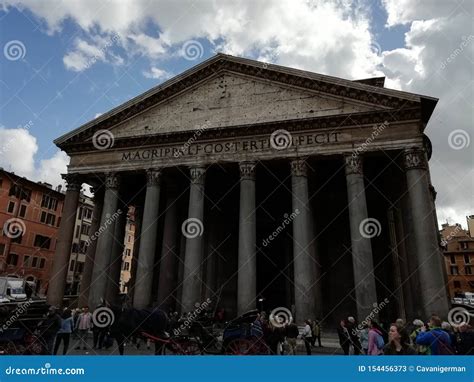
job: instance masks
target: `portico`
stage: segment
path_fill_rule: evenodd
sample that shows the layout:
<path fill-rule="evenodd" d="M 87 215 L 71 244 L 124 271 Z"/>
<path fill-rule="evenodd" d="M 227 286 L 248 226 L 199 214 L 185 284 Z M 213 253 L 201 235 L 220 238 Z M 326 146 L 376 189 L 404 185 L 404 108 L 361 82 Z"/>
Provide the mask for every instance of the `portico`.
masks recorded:
<path fill-rule="evenodd" d="M 102 298 L 113 299 L 114 283 L 118 284 L 116 262 L 123 234 L 121 218 L 110 219 L 119 211 L 133 205 L 141 212 L 135 275 L 130 297 L 137 308 L 160 304 L 167 309 L 189 311 L 209 297 L 216 306 L 225 308 L 230 316 L 258 307 L 267 310 L 282 306 L 292 310 L 298 321 L 314 317 L 330 319 L 354 314 L 363 321 L 385 297 L 390 301 L 382 314 L 391 317 L 407 313 L 397 296 L 404 295 L 403 301 L 422 301 L 421 313 L 446 315 L 448 306 L 434 221 L 434 206 L 431 198 L 428 162 L 431 147 L 422 132 L 437 102 L 433 98 L 386 89 L 369 80 L 351 81 L 271 65 L 265 68 L 259 62 L 220 54 L 54 141 L 71 156 L 68 185 L 65 208 L 73 212 L 78 183 L 85 182 L 98 187 L 96 217 L 99 227 L 105 227 L 88 255 L 93 261 L 91 276 L 86 277 L 89 305 L 96 306 Z M 54 269 L 48 301 L 59 305 L 62 300 L 62 269 L 68 241 L 72 239 L 74 219 L 64 219 L 61 228 L 63 244 L 57 246 Z M 403 277 L 395 277 L 391 272 L 397 261 Z M 409 220 L 416 228 L 408 232 L 401 229 Z M 393 245 L 400 249 L 398 259 L 391 256 Z M 416 245 L 408 247 L 406 241 L 411 239 Z"/>

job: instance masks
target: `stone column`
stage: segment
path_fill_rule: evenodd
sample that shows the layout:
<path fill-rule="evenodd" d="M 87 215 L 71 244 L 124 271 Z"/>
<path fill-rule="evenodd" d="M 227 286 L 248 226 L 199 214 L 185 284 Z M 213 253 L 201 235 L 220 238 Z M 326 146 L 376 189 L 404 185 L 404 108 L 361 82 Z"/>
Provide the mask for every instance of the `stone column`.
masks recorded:
<path fill-rule="evenodd" d="M 374 306 L 377 302 L 376 288 L 373 263 L 372 251 L 370 235 L 366 234 L 364 228 L 372 226 L 368 216 L 361 156 L 345 156 L 345 167 L 347 187 L 349 216 L 350 222 L 351 246 L 355 288 L 355 292 L 357 311 L 357 315 L 359 322 L 363 321 L 373 310 Z"/>
<path fill-rule="evenodd" d="M 147 171 L 147 184 L 145 202 L 143 213 L 140 241 L 140 246 L 137 265 L 136 279 L 134 285 L 134 297 L 133 306 L 138 309 L 146 308 L 151 303 L 153 276 L 155 254 L 156 250 L 157 232 L 159 212 L 160 185 L 161 175 L 161 171 L 157 169 L 151 169 Z"/>
<path fill-rule="evenodd" d="M 107 282 L 106 298 L 109 303 L 117 304 L 119 303 L 120 283 L 120 278 L 123 254 L 124 250 L 125 230 L 127 219 L 127 214 L 128 206 L 121 206 L 120 210 L 120 216 L 118 216 L 115 222 L 114 235 L 114 240 L 112 245 L 109 276 Z"/>
<path fill-rule="evenodd" d="M 177 268 L 179 256 L 177 229 L 177 212 L 178 206 L 177 191 L 175 187 L 168 187 L 168 191 L 165 216 L 163 236 L 159 274 L 158 297 L 158 304 L 167 310 L 175 305 L 174 295 L 176 294 L 177 278 Z"/>
<path fill-rule="evenodd" d="M 237 300 L 237 313 L 240 315 L 252 309 L 256 309 L 256 230 L 255 191 L 255 162 L 244 162 L 239 164 L 240 170 L 240 201 L 239 224 L 238 259 L 238 277 Z"/>
<path fill-rule="evenodd" d="M 63 301 L 65 287 L 74 231 L 76 219 L 76 215 L 79 199 L 82 182 L 78 176 L 74 174 L 62 175 L 67 184 L 67 190 L 65 196 L 64 205 L 61 217 L 61 223 L 58 232 L 56 247 L 50 276 L 48 286 L 47 301 L 49 305 L 61 306 Z"/>
<path fill-rule="evenodd" d="M 115 227 L 115 221 L 120 213 L 117 209 L 119 199 L 118 195 L 119 179 L 117 175 L 113 173 L 108 173 L 105 178 L 105 190 L 103 210 L 102 209 L 100 228 L 98 234 L 95 261 L 89 295 L 89 305 L 91 309 L 95 309 L 102 299 L 106 299 L 106 294 L 107 280 L 109 276 L 110 267 L 111 249 L 114 241 Z"/>
<path fill-rule="evenodd" d="M 204 227 L 203 223 L 204 211 L 205 167 L 191 167 L 190 174 L 191 179 L 188 214 L 188 218 L 182 225 L 182 230 L 183 234 L 186 238 L 182 298 L 181 302 L 182 306 L 182 312 L 189 312 L 193 310 L 195 303 L 200 303 L 202 278 L 201 273 L 203 245 L 203 238 L 202 238 Z"/>
<path fill-rule="evenodd" d="M 94 203 L 94 207 L 87 248 L 85 258 L 84 269 L 82 274 L 79 300 L 78 305 L 80 308 L 88 305 L 89 294 L 91 283 L 97 244 L 97 237 L 100 226 L 100 221 L 103 205 L 103 198 L 104 196 L 102 191 L 94 190 L 94 195 L 93 199 Z"/>
<path fill-rule="evenodd" d="M 431 198 L 427 173 L 427 162 L 424 150 L 416 148 L 404 150 L 404 165 L 406 172 L 409 204 L 413 220 L 413 230 L 418 272 L 421 288 L 420 292 L 421 302 L 425 319 L 434 313 L 446 318 L 449 308 L 443 273 L 443 261 L 442 254 L 440 250 L 433 222 L 434 205 Z"/>
<path fill-rule="evenodd" d="M 310 231 L 311 208 L 309 204 L 307 171 L 306 162 L 302 159 L 296 159 L 291 162 L 292 184 L 292 214 L 294 215 L 293 224 L 293 262 L 294 266 L 295 318 L 299 323 L 306 319 L 311 319 L 315 314 L 315 304 L 316 304 L 314 291 L 315 275 L 315 261 L 312 256 L 312 237 Z"/>

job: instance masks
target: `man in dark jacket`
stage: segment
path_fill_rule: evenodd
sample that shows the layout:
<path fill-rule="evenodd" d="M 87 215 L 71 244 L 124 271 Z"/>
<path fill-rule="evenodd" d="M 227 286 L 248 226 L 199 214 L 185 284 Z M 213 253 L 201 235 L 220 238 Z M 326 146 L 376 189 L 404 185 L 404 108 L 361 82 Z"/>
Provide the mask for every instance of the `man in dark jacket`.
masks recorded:
<path fill-rule="evenodd" d="M 289 354 L 292 355 L 296 355 L 297 339 L 297 338 L 299 334 L 298 326 L 293 322 L 286 326 L 286 338 L 289 348 Z"/>
<path fill-rule="evenodd" d="M 44 349 L 44 354 L 53 354 L 53 348 L 55 339 L 58 332 L 61 327 L 61 317 L 57 313 L 57 309 L 55 306 L 51 306 L 49 309 L 47 314 L 43 320 L 39 324 L 38 328 Z"/>

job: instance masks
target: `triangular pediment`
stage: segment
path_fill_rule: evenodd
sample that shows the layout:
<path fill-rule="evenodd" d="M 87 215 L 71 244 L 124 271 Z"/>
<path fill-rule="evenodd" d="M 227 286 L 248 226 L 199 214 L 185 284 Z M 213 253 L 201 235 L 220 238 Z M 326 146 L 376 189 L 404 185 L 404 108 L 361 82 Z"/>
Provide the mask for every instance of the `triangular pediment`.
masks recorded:
<path fill-rule="evenodd" d="M 318 92 L 287 86 L 273 82 L 231 73 L 222 73 L 211 78 L 141 113 L 111 129 L 114 137 L 118 138 L 196 130 L 202 128 L 219 128 L 296 119 L 370 111 L 381 107 L 371 104 L 359 103 L 346 98 L 331 96 Z"/>
<path fill-rule="evenodd" d="M 67 151 L 76 145 L 90 144 L 94 133 L 104 129 L 112 131 L 116 139 L 184 132 L 204 128 L 211 129 L 295 120 L 301 120 L 379 111 L 401 110 L 420 107 L 424 122 L 427 122 L 436 104 L 437 99 L 380 87 L 379 79 L 375 82 L 369 79 L 358 81 L 352 81 L 231 56 L 219 54 L 150 90 L 59 138 L 54 142 L 61 148 Z"/>

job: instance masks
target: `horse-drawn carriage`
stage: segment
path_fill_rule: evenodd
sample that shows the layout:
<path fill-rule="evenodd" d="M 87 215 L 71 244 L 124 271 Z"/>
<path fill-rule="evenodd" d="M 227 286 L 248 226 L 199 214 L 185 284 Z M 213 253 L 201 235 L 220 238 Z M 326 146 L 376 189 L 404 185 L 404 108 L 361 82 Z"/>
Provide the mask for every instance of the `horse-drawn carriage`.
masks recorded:
<path fill-rule="evenodd" d="M 43 319 L 48 310 L 48 306 L 45 301 L 39 300 L 29 300 L 21 303 L 15 302 L 0 304 L 0 355 L 39 354 L 43 353 L 43 344 L 41 339 L 36 333 L 39 324 Z"/>
<path fill-rule="evenodd" d="M 164 338 L 151 335 L 145 332 L 141 333 L 143 337 L 155 343 L 161 344 L 159 354 L 189 355 L 210 354 L 246 355 L 263 354 L 269 354 L 269 349 L 264 339 L 264 333 L 261 323 L 258 319 L 258 310 L 253 310 L 242 315 L 227 323 L 223 331 L 216 329 L 212 319 L 205 317 L 200 317 L 192 321 L 191 325 L 183 325 L 187 320 L 177 321 L 171 329 L 173 336 Z"/>

